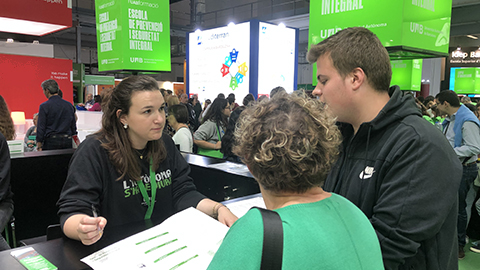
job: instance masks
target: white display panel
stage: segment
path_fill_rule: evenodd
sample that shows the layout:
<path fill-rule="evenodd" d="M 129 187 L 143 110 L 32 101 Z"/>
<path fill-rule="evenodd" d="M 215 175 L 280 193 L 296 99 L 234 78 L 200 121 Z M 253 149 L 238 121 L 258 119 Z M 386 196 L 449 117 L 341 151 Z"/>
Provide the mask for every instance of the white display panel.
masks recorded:
<path fill-rule="evenodd" d="M 236 102 L 240 104 L 243 99 L 249 92 L 250 72 L 250 22 L 208 30 L 190 33 L 189 36 L 189 76 L 188 80 L 189 88 L 189 94 L 198 94 L 200 102 L 209 99 L 213 102 L 219 93 L 223 93 L 227 97 L 229 93 L 234 93 L 236 97 Z"/>
<path fill-rule="evenodd" d="M 263 95 L 268 95 L 273 88 L 280 86 L 284 87 L 289 93 L 294 91 L 295 73 L 296 33 L 295 29 L 283 27 L 261 22 L 259 24 L 259 45 L 258 68 L 258 96 Z"/>

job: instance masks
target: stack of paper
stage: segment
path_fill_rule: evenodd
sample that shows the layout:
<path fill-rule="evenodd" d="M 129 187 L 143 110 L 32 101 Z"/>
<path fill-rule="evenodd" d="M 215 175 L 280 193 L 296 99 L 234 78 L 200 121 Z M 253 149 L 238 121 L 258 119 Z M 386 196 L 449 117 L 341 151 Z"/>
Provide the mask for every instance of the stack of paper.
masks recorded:
<path fill-rule="evenodd" d="M 206 269 L 220 245 L 224 237 L 228 230 L 228 227 L 197 210 L 193 208 L 189 208 L 172 216 L 162 223 L 152 228 L 127 238 L 111 245 L 80 260 L 94 269 L 99 270 L 103 269 L 107 270 L 116 269 L 176 269 L 180 270 L 189 269 Z"/>

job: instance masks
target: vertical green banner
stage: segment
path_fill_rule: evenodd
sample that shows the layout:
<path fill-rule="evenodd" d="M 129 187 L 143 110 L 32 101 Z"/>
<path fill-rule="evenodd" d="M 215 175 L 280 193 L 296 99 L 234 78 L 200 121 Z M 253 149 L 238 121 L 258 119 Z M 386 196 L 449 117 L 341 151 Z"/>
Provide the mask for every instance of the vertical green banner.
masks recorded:
<path fill-rule="evenodd" d="M 83 88 L 84 86 L 85 66 L 83 63 L 73 63 L 73 102 L 76 103 L 82 103 L 84 102 L 83 98 L 84 94 Z"/>
<path fill-rule="evenodd" d="M 408 47 L 420 52 L 427 51 L 431 53 L 448 54 L 448 44 L 450 32 L 450 19 L 452 2 L 447 0 L 393 0 L 387 1 L 365 0 L 310 0 L 309 47 L 320 42 L 339 31 L 349 27 L 365 27 L 375 33 L 385 47 Z M 316 67 L 314 67 L 313 85 L 316 85 Z"/>
<path fill-rule="evenodd" d="M 98 59 L 99 71 L 129 70 L 144 71 L 171 71 L 170 37 L 169 0 L 95 0 L 96 14 Z"/>

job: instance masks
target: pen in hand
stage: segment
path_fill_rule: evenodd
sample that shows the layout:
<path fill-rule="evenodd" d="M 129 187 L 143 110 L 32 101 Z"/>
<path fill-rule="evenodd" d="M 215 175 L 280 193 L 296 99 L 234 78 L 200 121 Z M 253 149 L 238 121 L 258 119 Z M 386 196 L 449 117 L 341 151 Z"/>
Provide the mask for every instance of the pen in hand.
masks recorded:
<path fill-rule="evenodd" d="M 98 214 L 94 205 L 93 204 L 91 205 L 92 209 L 93 217 L 96 218 L 98 217 Z M 97 230 L 101 232 L 102 230 L 101 231 L 100 227 L 97 227 Z"/>
<path fill-rule="evenodd" d="M 93 217 L 97 218 L 98 216 L 95 206 L 93 204 L 91 205 L 92 209 Z"/>

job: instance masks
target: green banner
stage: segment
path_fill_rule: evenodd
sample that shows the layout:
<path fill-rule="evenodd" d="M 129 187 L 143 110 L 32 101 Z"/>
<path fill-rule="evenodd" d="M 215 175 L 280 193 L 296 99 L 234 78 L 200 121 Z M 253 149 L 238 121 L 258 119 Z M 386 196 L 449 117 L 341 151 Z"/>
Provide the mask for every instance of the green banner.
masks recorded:
<path fill-rule="evenodd" d="M 83 90 L 84 85 L 85 75 L 85 65 L 82 63 L 73 63 L 73 93 L 74 91 L 73 99 L 74 103 L 82 103 L 84 102 L 83 98 L 84 94 L 84 88 Z"/>
<path fill-rule="evenodd" d="M 448 54 L 452 2 L 447 0 L 393 0 L 387 1 L 365 0 L 310 0 L 309 47 L 320 42 L 328 37 L 345 28 L 358 26 L 368 28 L 377 35 L 385 47 L 408 47 L 420 51 L 436 52 L 440 54 Z M 313 82 L 316 86 L 316 66 L 314 66 Z"/>
<path fill-rule="evenodd" d="M 399 60 L 391 61 L 392 72 L 392 76 L 391 85 L 398 85 L 401 90 L 416 91 L 420 91 L 421 87 L 421 83 L 422 69 L 423 59 L 416 59 L 414 60 Z"/>
<path fill-rule="evenodd" d="M 455 74 L 454 91 L 459 94 L 480 94 L 480 68 L 461 68 L 455 70 Z"/>
<path fill-rule="evenodd" d="M 73 82 L 81 82 L 84 80 L 85 70 L 85 65 L 81 63 L 73 63 Z"/>
<path fill-rule="evenodd" d="M 170 37 L 169 0 L 95 0 L 97 31 L 97 44 L 99 71 L 129 70 L 136 71 L 171 71 Z"/>
<path fill-rule="evenodd" d="M 85 75 L 85 85 L 114 85 L 115 83 L 115 77 L 111 76 L 103 76 L 89 75 Z"/>

